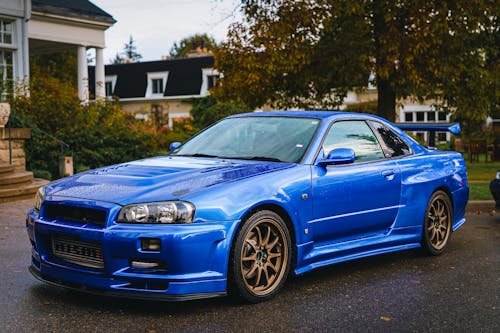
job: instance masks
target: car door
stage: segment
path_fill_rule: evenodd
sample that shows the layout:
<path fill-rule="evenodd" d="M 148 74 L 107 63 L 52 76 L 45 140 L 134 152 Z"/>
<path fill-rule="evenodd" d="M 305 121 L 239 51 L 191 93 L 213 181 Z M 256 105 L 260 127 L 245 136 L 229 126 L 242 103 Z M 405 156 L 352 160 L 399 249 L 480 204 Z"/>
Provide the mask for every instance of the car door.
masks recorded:
<path fill-rule="evenodd" d="M 322 150 L 325 156 L 332 150 L 338 148 L 349 148 L 355 151 L 355 163 L 343 165 L 314 165 L 312 174 L 313 196 L 313 219 L 310 224 L 315 244 L 326 244 L 352 240 L 388 233 L 395 220 L 400 203 L 401 185 L 401 177 L 397 164 L 386 157 L 380 144 L 368 123 L 363 120 L 346 120 L 333 123 L 324 140 Z"/>

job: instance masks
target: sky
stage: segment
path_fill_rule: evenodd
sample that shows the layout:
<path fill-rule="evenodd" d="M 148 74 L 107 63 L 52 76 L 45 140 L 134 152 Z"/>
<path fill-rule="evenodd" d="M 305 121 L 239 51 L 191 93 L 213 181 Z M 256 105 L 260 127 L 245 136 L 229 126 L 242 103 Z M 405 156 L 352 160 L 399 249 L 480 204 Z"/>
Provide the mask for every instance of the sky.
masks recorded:
<path fill-rule="evenodd" d="M 160 60 L 162 56 L 167 55 L 174 43 L 197 33 L 206 33 L 219 42 L 225 39 L 229 24 L 237 20 L 238 13 L 234 10 L 239 2 L 234 0 L 107 0 L 90 0 L 96 5 L 114 17 L 117 22 L 105 32 L 106 44 L 104 51 L 104 60 L 107 65 L 117 53 L 122 53 L 124 44 L 128 42 L 130 35 L 134 39 L 137 51 L 143 57 L 140 61 Z"/>

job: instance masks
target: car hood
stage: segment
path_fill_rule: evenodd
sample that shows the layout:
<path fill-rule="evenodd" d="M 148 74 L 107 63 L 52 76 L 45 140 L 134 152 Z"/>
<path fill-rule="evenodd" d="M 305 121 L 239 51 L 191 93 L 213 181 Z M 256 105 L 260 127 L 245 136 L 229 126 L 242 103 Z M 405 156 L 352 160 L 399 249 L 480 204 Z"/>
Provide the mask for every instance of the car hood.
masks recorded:
<path fill-rule="evenodd" d="M 166 156 L 145 159 L 98 169 L 78 174 L 47 185 L 46 190 L 46 196 L 53 196 L 110 202 L 123 205 L 132 203 L 179 199 L 184 198 L 191 194 L 218 184 L 232 182 L 242 179 L 291 167 L 293 163 L 283 163 L 256 161 L 232 160 L 205 158 L 177 157 Z"/>

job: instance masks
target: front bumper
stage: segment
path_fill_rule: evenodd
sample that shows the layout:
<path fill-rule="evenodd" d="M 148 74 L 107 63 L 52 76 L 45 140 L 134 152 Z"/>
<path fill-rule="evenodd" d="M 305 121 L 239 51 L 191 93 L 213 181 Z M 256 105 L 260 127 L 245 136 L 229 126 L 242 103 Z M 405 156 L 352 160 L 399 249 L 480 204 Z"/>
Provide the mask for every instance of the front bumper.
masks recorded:
<path fill-rule="evenodd" d="M 105 207 L 108 211 L 108 219 L 102 228 L 91 224 L 79 224 L 58 219 L 50 220 L 38 216 L 37 212 L 30 211 L 27 218 L 27 229 L 32 245 L 32 258 L 30 271 L 37 279 L 51 284 L 96 294 L 146 299 L 181 300 L 221 296 L 226 293 L 227 277 L 227 267 L 233 234 L 237 227 L 239 221 L 208 222 L 179 225 L 133 225 L 117 224 L 113 221 L 120 207 Z M 86 244 L 95 244 L 100 250 L 99 256 L 103 263 L 101 267 L 91 267 L 79 264 L 60 256 L 54 248 L 53 238 L 59 236 Z M 140 243 L 143 238 L 160 240 L 161 248 L 156 251 L 144 251 Z M 134 266 L 132 262 L 151 262 L 160 263 L 156 268 Z M 68 253 L 84 253 L 83 249 L 67 248 Z"/>
<path fill-rule="evenodd" d="M 161 293 L 151 293 L 128 291 L 112 290 L 108 290 L 90 287 L 84 284 L 80 284 L 67 281 L 53 279 L 46 275 L 42 275 L 40 271 L 32 265 L 29 268 L 30 273 L 39 280 L 48 284 L 69 289 L 101 296 L 118 297 L 133 299 L 150 300 L 173 301 L 182 301 L 200 299 L 225 296 L 228 293 L 224 292 L 201 293 L 195 294 L 176 295 Z"/>

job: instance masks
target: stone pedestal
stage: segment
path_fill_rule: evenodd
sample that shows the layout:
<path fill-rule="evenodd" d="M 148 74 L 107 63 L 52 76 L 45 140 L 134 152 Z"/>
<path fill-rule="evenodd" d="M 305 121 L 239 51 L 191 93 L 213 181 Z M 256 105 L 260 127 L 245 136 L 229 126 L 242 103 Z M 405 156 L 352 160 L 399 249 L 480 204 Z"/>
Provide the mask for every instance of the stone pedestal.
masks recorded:
<path fill-rule="evenodd" d="M 10 136 L 11 137 L 12 159 L 12 164 L 16 171 L 25 171 L 26 161 L 26 157 L 24 149 L 24 141 L 30 138 L 30 128 L 12 128 Z M 9 164 L 9 128 L 0 128 L 0 164 Z"/>
<path fill-rule="evenodd" d="M 11 110 L 10 109 L 10 103 L 0 102 L 0 128 L 4 128 L 7 123 L 8 122 Z"/>

